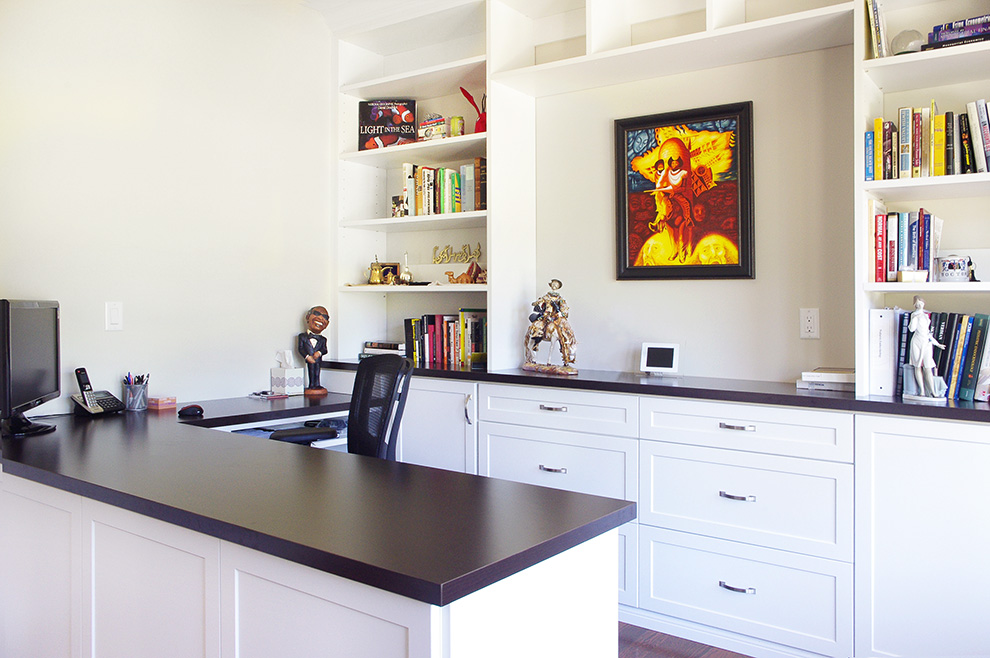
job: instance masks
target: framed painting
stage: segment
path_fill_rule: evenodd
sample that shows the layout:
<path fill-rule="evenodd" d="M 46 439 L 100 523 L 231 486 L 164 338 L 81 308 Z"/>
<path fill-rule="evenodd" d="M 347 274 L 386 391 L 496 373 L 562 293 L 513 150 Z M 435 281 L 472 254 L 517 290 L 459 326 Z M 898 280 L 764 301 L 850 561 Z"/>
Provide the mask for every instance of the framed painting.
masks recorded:
<path fill-rule="evenodd" d="M 617 279 L 673 279 L 754 278 L 752 101 L 615 120 L 617 223 Z"/>

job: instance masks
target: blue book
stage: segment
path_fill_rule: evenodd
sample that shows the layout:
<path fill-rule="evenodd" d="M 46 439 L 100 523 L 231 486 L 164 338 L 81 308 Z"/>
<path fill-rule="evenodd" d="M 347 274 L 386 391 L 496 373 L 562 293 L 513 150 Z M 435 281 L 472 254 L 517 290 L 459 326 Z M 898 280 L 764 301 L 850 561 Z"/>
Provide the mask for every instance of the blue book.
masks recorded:
<path fill-rule="evenodd" d="M 875 155 L 874 150 L 874 133 L 871 129 L 865 132 L 865 180 L 870 181 L 875 180 L 874 165 L 874 159 Z"/>
<path fill-rule="evenodd" d="M 919 255 L 919 233 L 918 212 L 910 212 L 908 215 L 908 238 L 909 242 L 908 249 L 906 256 L 906 269 L 911 270 L 915 270 L 919 269 L 918 257 Z"/>
<path fill-rule="evenodd" d="M 909 217 L 907 211 L 898 213 L 898 257 L 897 261 L 898 265 L 897 270 L 899 271 L 909 269 L 908 264 L 908 253 L 910 238 L 910 234 Z"/>

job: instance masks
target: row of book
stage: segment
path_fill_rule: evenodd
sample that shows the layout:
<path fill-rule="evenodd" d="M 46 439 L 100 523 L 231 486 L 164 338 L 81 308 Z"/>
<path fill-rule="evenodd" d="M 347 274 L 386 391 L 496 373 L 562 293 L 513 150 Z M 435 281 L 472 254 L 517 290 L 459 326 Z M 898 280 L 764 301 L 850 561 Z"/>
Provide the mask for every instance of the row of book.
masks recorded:
<path fill-rule="evenodd" d="M 990 39 L 990 14 L 983 15 L 933 26 L 932 31 L 928 35 L 928 43 L 922 46 L 922 50 L 927 50 L 979 42 Z"/>
<path fill-rule="evenodd" d="M 936 374 L 947 384 L 946 399 L 970 401 L 975 399 L 980 373 L 990 367 L 990 350 L 986 350 L 987 332 L 990 327 L 990 315 L 938 312 L 929 313 L 932 338 L 946 348 L 935 347 L 932 354 L 936 364 Z M 871 394 L 890 395 L 901 395 L 905 388 L 903 365 L 909 364 L 912 335 L 909 329 L 911 312 L 900 309 L 873 309 L 870 316 L 871 366 Z"/>
<path fill-rule="evenodd" d="M 870 199 L 870 215 L 873 219 L 874 257 L 874 281 L 879 282 L 890 282 L 903 281 L 918 282 L 935 281 L 935 262 L 940 246 L 943 222 L 941 218 L 922 208 L 917 211 L 903 212 L 888 212 L 881 201 Z"/>
<path fill-rule="evenodd" d="M 939 113 L 936 101 L 932 100 L 929 107 L 899 107 L 896 122 L 879 117 L 874 119 L 873 128 L 865 132 L 865 180 L 880 180 L 987 172 L 990 159 L 990 127 L 986 99 L 978 99 L 968 103 L 964 112 Z"/>
<path fill-rule="evenodd" d="M 404 320 L 405 341 L 404 345 L 405 355 L 412 360 L 417 367 L 440 368 L 483 367 L 487 362 L 487 309 L 461 308 L 457 314 L 427 314 L 417 318 L 408 318 Z"/>
<path fill-rule="evenodd" d="M 476 157 L 473 162 L 457 168 L 443 167 L 431 167 L 404 162 L 402 166 L 403 185 L 402 194 L 393 200 L 393 216 L 417 216 L 483 210 L 487 210 L 487 163 L 485 157 Z"/>

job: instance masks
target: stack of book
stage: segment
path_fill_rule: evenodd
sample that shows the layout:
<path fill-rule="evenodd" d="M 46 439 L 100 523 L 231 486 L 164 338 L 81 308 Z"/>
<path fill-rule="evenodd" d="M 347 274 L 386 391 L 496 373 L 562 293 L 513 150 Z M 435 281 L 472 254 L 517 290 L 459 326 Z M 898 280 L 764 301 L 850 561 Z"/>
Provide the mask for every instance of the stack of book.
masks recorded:
<path fill-rule="evenodd" d="M 980 372 L 990 366 L 990 351 L 986 347 L 990 316 L 983 314 L 929 312 L 932 336 L 944 349 L 936 347 L 932 350 L 937 373 L 947 385 L 946 397 L 951 400 L 973 401 Z M 910 343 L 912 335 L 909 329 L 911 311 L 899 309 L 872 309 L 870 318 L 871 394 L 900 395 L 904 390 L 904 365 L 910 363 Z"/>
<path fill-rule="evenodd" d="M 963 110 L 940 113 L 934 98 L 928 107 L 899 107 L 896 120 L 887 120 L 883 117 L 875 117 L 872 128 L 865 131 L 865 180 L 881 180 L 987 172 L 990 159 L 990 124 L 986 99 L 978 99 L 968 102 Z"/>
<path fill-rule="evenodd" d="M 487 209 L 487 167 L 486 158 L 478 157 L 471 163 L 458 168 L 440 167 L 431 167 L 404 162 L 402 166 L 403 186 L 402 193 L 396 205 L 403 209 L 406 216 L 415 216 L 483 210 Z"/>
<path fill-rule="evenodd" d="M 365 341 L 363 351 L 359 354 L 359 358 L 365 358 L 369 356 L 380 354 L 396 354 L 402 356 L 406 356 L 406 345 L 400 342 L 384 341 Z"/>
<path fill-rule="evenodd" d="M 922 51 L 927 50 L 959 45 L 981 42 L 990 39 L 990 14 L 982 15 L 933 26 L 932 30 L 928 35 L 928 43 L 922 46 Z"/>
<path fill-rule="evenodd" d="M 934 263 L 939 250 L 943 224 L 943 220 L 925 209 L 907 212 L 889 212 L 881 202 L 871 199 L 869 213 L 872 218 L 873 241 L 874 281 L 879 282 L 889 282 L 904 281 L 917 282 L 934 281 Z"/>
<path fill-rule="evenodd" d="M 406 341 L 404 354 L 418 367 L 438 368 L 483 367 L 487 362 L 487 320 L 486 309 L 463 308 L 456 314 L 427 314 L 417 318 L 405 318 L 404 323 Z"/>
<path fill-rule="evenodd" d="M 805 371 L 797 382 L 797 389 L 841 391 L 855 392 L 855 371 L 851 368 L 820 367 L 810 371 Z"/>

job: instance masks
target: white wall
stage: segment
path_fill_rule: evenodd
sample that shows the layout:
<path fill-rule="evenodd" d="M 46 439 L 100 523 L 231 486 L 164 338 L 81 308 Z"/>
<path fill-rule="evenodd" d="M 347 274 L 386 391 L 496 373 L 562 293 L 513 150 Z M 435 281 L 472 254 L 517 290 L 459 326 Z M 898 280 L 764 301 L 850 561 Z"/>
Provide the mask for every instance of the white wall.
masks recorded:
<path fill-rule="evenodd" d="M 641 342 L 679 342 L 682 374 L 776 381 L 796 380 L 802 370 L 822 365 L 852 366 L 854 361 L 852 290 L 853 283 L 852 158 L 852 48 L 845 47 L 540 99 L 537 106 L 537 289 L 542 295 L 550 278 L 560 278 L 578 343 L 577 369 L 638 370 Z M 618 119 L 748 100 L 754 103 L 755 222 L 756 280 L 660 281 L 617 281 L 615 277 L 615 191 L 613 120 Z M 821 340 L 800 340 L 798 313 L 803 306 L 821 309 Z"/>
<path fill-rule="evenodd" d="M 322 16 L 286 0 L 3 0 L 0 11 L 0 298 L 59 300 L 62 306 L 63 400 L 38 409 L 48 414 L 69 408 L 65 397 L 76 389 L 72 369 L 86 365 L 95 387 L 119 392 L 119 380 L 127 371 L 151 373 L 151 395 L 175 395 L 181 400 L 236 396 L 267 387 L 275 350 L 292 348 L 306 309 L 315 304 L 331 305 L 329 229 L 330 91 L 333 81 L 329 33 Z M 104 331 L 104 302 L 123 302 L 124 331 Z"/>

